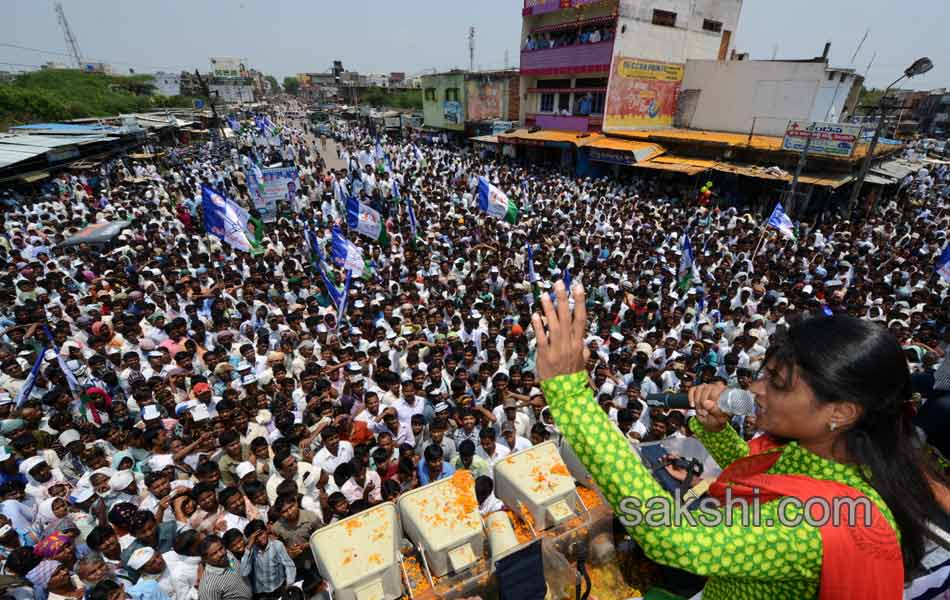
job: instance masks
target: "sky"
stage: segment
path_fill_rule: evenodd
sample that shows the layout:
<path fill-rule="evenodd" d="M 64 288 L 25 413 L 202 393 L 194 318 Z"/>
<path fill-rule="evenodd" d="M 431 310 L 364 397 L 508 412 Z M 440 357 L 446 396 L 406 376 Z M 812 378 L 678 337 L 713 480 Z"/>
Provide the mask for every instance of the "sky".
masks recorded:
<path fill-rule="evenodd" d="M 400 71 L 412 76 L 428 71 L 468 67 L 468 27 L 476 28 L 475 68 L 490 69 L 506 66 L 517 67 L 522 3 L 518 0 L 478 0 L 469 2 L 425 0 L 394 2 L 383 0 L 158 0 L 61 0 L 84 60 L 108 62 L 119 72 L 210 70 L 209 56 L 246 58 L 249 66 L 281 79 L 298 72 L 325 72 L 335 60 L 342 60 L 345 68 L 363 73 Z M 820 55 L 825 42 L 832 42 L 830 57 L 834 67 L 853 67 L 863 74 L 874 57 L 866 78 L 870 86 L 884 87 L 899 76 L 919 56 L 929 56 L 936 65 L 931 72 L 899 87 L 921 89 L 950 86 L 950 39 L 944 25 L 950 21 L 950 3 L 945 0 L 904 0 L 915 9 L 911 16 L 892 0 L 744 0 L 735 46 L 753 59 L 806 58 Z M 0 22 L 0 70 L 25 70 L 49 61 L 69 62 L 68 51 L 51 0 L 3 0 L 8 16 Z M 866 30 L 870 32 L 853 65 L 851 59 Z"/>

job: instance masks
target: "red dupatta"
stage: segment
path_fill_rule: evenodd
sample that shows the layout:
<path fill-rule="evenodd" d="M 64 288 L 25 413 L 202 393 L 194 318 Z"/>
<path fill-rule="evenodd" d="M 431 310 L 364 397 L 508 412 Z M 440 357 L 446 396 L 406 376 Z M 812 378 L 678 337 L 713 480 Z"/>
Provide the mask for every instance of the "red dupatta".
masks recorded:
<path fill-rule="evenodd" d="M 840 526 L 835 526 L 832 519 L 826 518 L 824 525 L 819 528 L 822 536 L 823 552 L 819 589 L 819 600 L 836 600 L 844 598 L 859 598 L 863 600 L 890 600 L 903 597 L 904 573 L 901 550 L 895 531 L 873 502 L 869 528 L 861 505 L 855 505 L 855 516 L 850 516 L 851 507 L 844 502 L 839 506 Z M 745 498 L 750 501 L 757 489 L 759 500 L 762 504 L 781 497 L 795 497 L 804 503 L 813 498 L 822 498 L 831 507 L 835 498 L 859 498 L 865 496 L 860 491 L 841 483 L 816 479 L 805 475 L 783 475 L 766 473 L 780 459 L 779 445 L 772 437 L 762 436 L 749 442 L 750 455 L 734 462 L 725 469 L 709 489 L 709 493 L 721 502 L 725 501 L 726 490 L 730 488 L 732 498 Z M 825 517 L 820 506 L 811 506 L 812 517 L 816 519 Z M 855 521 L 854 526 L 849 526 L 849 517 Z"/>

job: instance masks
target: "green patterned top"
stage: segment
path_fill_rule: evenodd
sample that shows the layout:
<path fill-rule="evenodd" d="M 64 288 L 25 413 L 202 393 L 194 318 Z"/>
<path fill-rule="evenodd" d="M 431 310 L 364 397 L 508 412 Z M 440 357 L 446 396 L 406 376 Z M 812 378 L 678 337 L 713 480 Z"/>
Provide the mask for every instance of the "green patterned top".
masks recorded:
<path fill-rule="evenodd" d="M 703 592 L 703 600 L 799 600 L 817 597 L 822 560 L 822 537 L 819 529 L 805 522 L 793 527 L 778 522 L 778 500 L 761 504 L 759 524 L 745 522 L 737 516 L 731 524 L 695 525 L 688 522 L 658 526 L 656 509 L 646 502 L 652 497 L 671 497 L 654 479 L 630 447 L 628 442 L 594 400 L 586 371 L 552 378 L 541 384 L 556 423 L 619 516 L 638 510 L 643 517 L 639 525 L 624 524 L 649 557 L 659 563 L 709 577 Z M 862 478 L 858 468 L 821 458 L 792 441 L 781 449 L 782 455 L 768 472 L 775 474 L 802 474 L 851 486 L 868 496 L 897 531 L 892 515 L 878 493 Z M 688 425 L 722 468 L 750 452 L 746 443 L 730 426 L 718 433 L 706 432 L 695 418 Z M 788 506 L 784 512 L 786 523 L 804 512 L 796 506 Z M 640 499 L 639 507 L 630 501 L 622 503 L 626 497 Z"/>

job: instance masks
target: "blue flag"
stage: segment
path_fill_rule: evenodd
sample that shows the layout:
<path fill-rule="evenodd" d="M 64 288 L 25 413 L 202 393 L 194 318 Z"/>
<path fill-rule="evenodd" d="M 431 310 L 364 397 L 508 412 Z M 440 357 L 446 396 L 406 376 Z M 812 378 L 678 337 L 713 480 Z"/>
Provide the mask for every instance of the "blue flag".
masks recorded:
<path fill-rule="evenodd" d="M 936 270 L 945 280 L 950 281 L 950 243 L 948 243 L 943 250 L 937 262 Z"/>
<path fill-rule="evenodd" d="M 338 226 L 334 226 L 332 232 L 332 242 L 331 246 L 334 263 L 348 271 L 355 271 L 358 277 L 363 274 L 364 262 L 362 250 L 352 242 L 347 239 Z"/>
<path fill-rule="evenodd" d="M 778 202 L 768 220 L 767 225 L 778 230 L 784 238 L 796 240 L 796 229 L 794 224 L 785 212 L 781 203 Z"/>
<path fill-rule="evenodd" d="M 562 279 L 568 295 L 570 296 L 572 280 L 572 277 L 569 268 L 565 267 L 564 273 Z M 556 295 L 553 289 L 550 293 L 550 297 L 553 303 L 556 299 Z"/>
<path fill-rule="evenodd" d="M 206 232 L 212 234 L 236 249 L 247 252 L 253 249 L 245 230 L 249 219 L 247 211 L 214 190 L 207 186 L 202 186 L 202 200 L 203 218 Z"/>
<path fill-rule="evenodd" d="M 413 239 L 417 239 L 417 223 L 416 218 L 413 207 L 411 195 L 407 194 L 406 198 L 405 198 L 411 233 Z"/>
<path fill-rule="evenodd" d="M 534 284 L 537 280 L 537 276 L 535 270 L 533 251 L 532 246 L 528 243 L 526 243 L 527 263 L 527 268 L 529 283 Z"/>
<path fill-rule="evenodd" d="M 22 405 L 29 397 L 33 389 L 43 361 L 46 349 L 45 345 L 39 352 L 38 356 L 31 369 L 29 374 L 17 394 L 15 400 L 15 408 L 19 409 Z"/>

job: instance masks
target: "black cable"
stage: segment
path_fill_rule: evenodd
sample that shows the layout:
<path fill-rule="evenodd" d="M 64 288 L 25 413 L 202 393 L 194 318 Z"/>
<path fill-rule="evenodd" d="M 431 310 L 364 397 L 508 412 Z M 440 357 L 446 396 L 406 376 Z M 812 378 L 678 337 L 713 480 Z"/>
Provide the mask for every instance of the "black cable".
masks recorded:
<path fill-rule="evenodd" d="M 586 569 L 587 551 L 587 546 L 582 543 L 578 542 L 573 545 L 574 554 L 577 564 L 577 575 L 575 587 L 575 600 L 586 600 L 590 594 L 592 585 L 590 577 Z M 581 591 L 582 578 L 585 585 L 583 593 Z"/>

